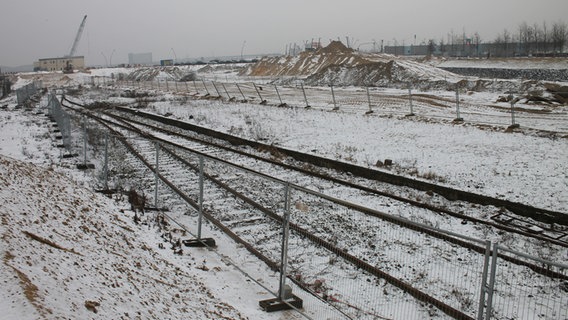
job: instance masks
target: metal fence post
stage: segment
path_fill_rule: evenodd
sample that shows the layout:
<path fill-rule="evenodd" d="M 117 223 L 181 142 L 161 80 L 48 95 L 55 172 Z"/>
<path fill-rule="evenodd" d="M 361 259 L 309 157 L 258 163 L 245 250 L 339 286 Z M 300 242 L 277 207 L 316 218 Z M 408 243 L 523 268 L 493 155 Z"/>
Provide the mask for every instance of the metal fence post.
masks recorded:
<path fill-rule="evenodd" d="M 480 292 L 479 304 L 478 309 L 477 320 L 483 320 L 483 312 L 485 308 L 486 300 L 486 295 L 488 291 L 488 285 L 487 280 L 490 261 L 491 255 L 491 241 L 486 241 L 485 257 L 482 275 L 482 280 Z"/>
<path fill-rule="evenodd" d="M 372 105 L 370 95 L 369 88 L 370 87 L 366 86 L 366 92 L 368 103 L 369 111 L 373 110 L 372 109 Z"/>
<path fill-rule="evenodd" d="M 485 319 L 490 320 L 493 312 L 493 299 L 494 289 L 496 274 L 498 254 L 498 245 L 496 242 L 493 246 L 493 249 L 491 263 L 490 280 L 489 278 L 488 293 L 486 311 Z"/>
<path fill-rule="evenodd" d="M 412 93 L 412 89 L 410 85 L 409 85 L 408 89 L 409 95 L 409 101 L 410 113 L 405 116 L 413 116 L 415 115 L 413 111 L 413 106 Z"/>
<path fill-rule="evenodd" d="M 266 104 L 267 102 L 267 101 L 263 99 L 260 93 L 260 91 L 254 82 L 253 81 L 253 85 L 259 97 L 261 102 L 259 103 L 262 105 Z"/>
<path fill-rule="evenodd" d="M 156 154 L 155 173 L 155 188 L 154 199 L 154 203 L 156 210 L 158 207 L 158 192 L 159 172 L 159 148 L 160 146 L 158 141 L 156 141 L 155 144 Z"/>
<path fill-rule="evenodd" d="M 457 117 L 453 120 L 456 122 L 462 122 L 463 120 L 463 119 L 460 115 L 460 103 L 459 98 L 460 100 L 459 93 L 459 87 L 460 86 L 456 85 L 456 111 Z"/>
<path fill-rule="evenodd" d="M 235 84 L 241 95 L 243 99 L 243 102 L 246 102 L 247 101 L 245 96 L 243 92 L 238 84 L 239 83 L 235 83 Z"/>
<path fill-rule="evenodd" d="M 203 156 L 200 156 L 199 159 L 199 201 L 198 206 L 199 204 L 198 226 L 198 231 L 197 238 L 201 240 L 202 224 L 203 208 L 204 186 L 204 160 Z"/>
<path fill-rule="evenodd" d="M 288 245 L 289 231 L 290 209 L 290 184 L 286 182 L 285 189 L 285 208 L 283 218 L 283 231 L 281 253 L 280 279 L 279 290 L 279 298 L 282 300 L 288 299 L 287 294 L 285 289 L 287 261 L 288 257 Z"/>
<path fill-rule="evenodd" d="M 233 101 L 234 100 L 230 95 L 224 83 L 221 83 L 222 86 L 225 92 L 228 97 L 229 101 Z"/>
<path fill-rule="evenodd" d="M 276 298 L 265 300 L 259 302 L 261 308 L 268 312 L 283 310 L 294 308 L 300 309 L 303 308 L 303 300 L 293 294 L 290 286 L 286 285 L 287 266 L 288 256 L 289 225 L 290 219 L 290 197 L 291 187 L 290 183 L 285 183 L 285 208 L 282 221 L 282 242 L 281 255 L 280 274 L 278 295 Z"/>
<path fill-rule="evenodd" d="M 209 96 L 210 94 L 210 93 L 206 85 L 204 80 L 202 78 L 202 83 L 206 91 L 206 96 Z"/>
<path fill-rule="evenodd" d="M 212 83 L 216 92 L 217 92 L 218 97 L 222 98 L 221 97 L 221 94 L 218 89 L 214 81 L 212 81 Z"/>
<path fill-rule="evenodd" d="M 87 160 L 86 161 L 87 153 L 87 133 L 86 122 L 86 118 L 87 117 L 83 116 L 83 165 L 86 166 Z"/>
<path fill-rule="evenodd" d="M 332 84 L 330 85 L 331 91 L 333 104 L 334 106 L 332 110 L 339 110 L 339 108 L 336 103 L 336 100 L 334 92 L 333 86 Z"/>
<path fill-rule="evenodd" d="M 305 90 L 303 84 L 303 82 L 301 82 L 301 87 L 303 94 L 304 99 L 306 104 L 306 108 L 310 108 L 310 104 L 309 106 Z"/>
<path fill-rule="evenodd" d="M 204 208 L 203 209 L 204 195 L 204 182 L 205 178 L 204 171 L 204 156 L 200 154 L 199 159 L 199 189 L 198 206 L 197 239 L 191 239 L 183 240 L 184 245 L 191 247 L 216 247 L 216 242 L 212 237 L 204 238 L 202 236 L 202 227 Z"/>
<path fill-rule="evenodd" d="M 105 140 L 104 159 L 104 182 L 105 190 L 108 190 L 108 139 L 108 132 L 105 132 Z"/>
<path fill-rule="evenodd" d="M 275 90 L 279 99 L 280 103 L 279 107 L 284 107 L 288 104 L 284 103 L 283 102 L 281 96 L 278 89 L 276 85 L 274 85 Z"/>
<path fill-rule="evenodd" d="M 511 108 L 511 122 L 512 124 L 508 127 L 512 129 L 515 128 L 519 128 L 520 126 L 520 125 L 516 123 L 515 118 L 515 111 L 514 107 L 515 103 L 515 99 L 512 98 L 512 95 L 510 100 Z"/>

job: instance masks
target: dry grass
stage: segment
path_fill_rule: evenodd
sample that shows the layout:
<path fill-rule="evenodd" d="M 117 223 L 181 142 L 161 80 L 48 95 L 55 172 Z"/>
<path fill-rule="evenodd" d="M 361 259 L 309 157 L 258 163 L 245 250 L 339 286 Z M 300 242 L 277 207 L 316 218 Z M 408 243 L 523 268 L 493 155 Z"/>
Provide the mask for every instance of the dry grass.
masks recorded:
<path fill-rule="evenodd" d="M 82 254 L 76 252 L 72 249 L 70 249 L 64 248 L 58 245 L 51 241 L 38 236 L 32 233 L 27 231 L 23 231 L 24 235 L 25 234 L 32 239 L 38 241 L 38 242 L 46 244 L 54 248 L 64 251 L 80 255 Z"/>
<path fill-rule="evenodd" d="M 4 264 L 12 269 L 16 274 L 18 278 L 24 294 L 27 299 L 36 309 L 39 313 L 46 317 L 47 314 L 52 314 L 52 311 L 44 306 L 38 302 L 39 294 L 38 296 L 39 288 L 34 284 L 32 282 L 27 275 L 15 267 L 8 263 L 16 257 L 9 252 L 6 252 L 3 258 Z"/>

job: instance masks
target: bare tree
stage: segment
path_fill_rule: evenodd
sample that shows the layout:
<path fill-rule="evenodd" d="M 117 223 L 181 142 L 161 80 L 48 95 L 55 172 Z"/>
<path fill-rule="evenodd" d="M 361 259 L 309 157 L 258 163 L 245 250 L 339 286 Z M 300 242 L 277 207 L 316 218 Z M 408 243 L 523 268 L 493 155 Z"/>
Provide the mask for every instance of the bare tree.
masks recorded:
<path fill-rule="evenodd" d="M 553 47 L 554 52 L 557 53 L 563 52 L 564 47 L 566 43 L 568 36 L 568 28 L 565 22 L 557 22 L 552 25 L 552 31 L 551 35 Z"/>

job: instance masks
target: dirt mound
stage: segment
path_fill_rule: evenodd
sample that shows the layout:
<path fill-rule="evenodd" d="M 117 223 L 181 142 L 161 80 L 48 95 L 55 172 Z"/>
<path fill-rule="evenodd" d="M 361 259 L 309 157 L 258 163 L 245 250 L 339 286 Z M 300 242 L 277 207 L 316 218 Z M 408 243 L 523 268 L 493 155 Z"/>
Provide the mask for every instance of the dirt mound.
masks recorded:
<path fill-rule="evenodd" d="M 162 67 L 158 68 L 152 67 L 143 67 L 137 69 L 126 76 L 126 79 L 130 81 L 151 81 L 157 79 L 179 80 L 181 78 L 186 74 L 177 67 Z"/>
<path fill-rule="evenodd" d="M 378 54 L 362 53 L 349 48 L 339 41 L 332 41 L 329 45 L 314 52 L 303 52 L 295 56 L 287 56 L 264 58 L 255 64 L 250 66 L 241 73 L 241 75 L 258 76 L 281 77 L 276 83 L 285 84 L 291 81 L 295 81 L 295 77 L 306 78 L 306 84 L 321 86 L 326 86 L 331 84 L 343 86 L 357 85 L 374 86 L 407 86 L 416 83 L 422 84 L 432 82 L 440 82 L 447 83 L 456 82 L 463 78 L 454 74 L 426 64 L 386 54 Z"/>
<path fill-rule="evenodd" d="M 354 50 L 347 47 L 341 42 L 339 41 L 332 41 L 328 46 L 320 48 L 321 49 L 317 50 L 317 54 L 351 54 L 355 51 Z"/>

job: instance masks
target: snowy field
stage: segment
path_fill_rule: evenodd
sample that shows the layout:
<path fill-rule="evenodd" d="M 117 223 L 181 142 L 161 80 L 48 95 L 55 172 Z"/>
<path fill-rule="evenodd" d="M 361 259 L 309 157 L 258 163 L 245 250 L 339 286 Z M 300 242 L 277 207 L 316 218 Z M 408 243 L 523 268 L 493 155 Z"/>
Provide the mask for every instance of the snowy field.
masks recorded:
<path fill-rule="evenodd" d="M 1 101 L 9 107 L 0 110 L 0 126 L 3 134 L 0 140 L 0 232 L 2 239 L 0 243 L 1 264 L 0 319 L 149 319 L 153 318 L 190 319 L 302 319 L 294 312 L 267 314 L 259 308 L 258 301 L 273 298 L 271 294 L 227 263 L 234 253 L 238 253 L 239 265 L 249 265 L 259 281 L 271 290 L 277 290 L 278 276 L 223 235 L 205 228 L 204 232 L 210 234 L 223 244 L 216 253 L 203 249 L 195 249 L 183 256 L 174 255 L 167 245 L 165 250 L 158 245 L 164 242 L 156 225 L 142 226 L 134 224 L 130 206 L 126 200 L 110 199 L 93 191 L 94 174 L 76 170 L 73 162 L 59 162 L 60 150 L 55 148 L 49 122 L 44 115 L 15 108 L 14 98 Z"/>
<path fill-rule="evenodd" d="M 471 126 L 445 123 L 431 123 L 412 120 L 405 117 L 382 117 L 318 110 L 288 109 L 242 104 L 228 104 L 206 101 L 194 101 L 188 105 L 178 106 L 167 103 L 157 103 L 153 109 L 160 114 L 170 113 L 177 117 L 202 126 L 229 133 L 235 133 L 249 139 L 260 140 L 284 147 L 342 160 L 370 167 L 385 159 L 392 159 L 402 172 L 417 171 L 417 176 L 431 174 L 440 177 L 447 184 L 465 190 L 558 211 L 566 212 L 568 208 L 568 143 L 567 139 L 551 139 L 522 134 L 488 131 Z"/>
<path fill-rule="evenodd" d="M 478 92 L 461 96 L 463 124 L 455 124 L 450 120 L 456 117 L 453 109 L 422 108 L 417 110 L 418 117 L 404 117 L 408 112 L 408 105 L 382 105 L 374 114 L 363 116 L 365 106 L 341 105 L 340 112 L 331 111 L 328 88 L 323 88 L 320 99 L 310 104 L 323 107 L 306 110 L 302 108 L 302 98 L 298 97 L 294 108 L 279 108 L 254 104 L 230 103 L 206 100 L 191 100 L 187 103 L 181 103 L 169 94 L 143 88 L 161 97 L 162 102 L 151 103 L 150 109 L 160 114 L 170 113 L 174 117 L 213 129 L 281 146 L 371 167 L 385 159 L 392 159 L 396 169 L 403 173 L 411 172 L 416 176 L 433 175 L 441 178 L 446 184 L 465 190 L 547 209 L 564 212 L 568 211 L 568 123 L 566 106 L 554 107 L 551 112 L 559 117 L 544 117 L 539 114 L 523 113 L 517 114 L 517 121 L 521 126 L 521 130 L 510 132 L 504 129 L 511 124 L 511 115 L 494 107 L 507 108 L 508 103 L 495 103 L 501 92 Z M 127 69 L 97 69 L 88 74 L 75 74 L 65 80 L 66 84 L 89 84 L 88 76 L 108 76 L 131 72 Z M 217 69 L 211 69 L 201 76 L 232 82 L 239 78 L 235 70 L 221 66 Z M 455 100 L 455 92 L 434 91 L 421 93 Z M 528 109 L 549 109 L 547 106 L 524 105 L 519 103 L 516 107 Z M 390 89 L 382 93 L 390 95 L 404 95 L 407 91 Z M 45 86 L 62 84 L 61 80 L 50 79 Z M 97 94 L 92 94 L 85 102 L 97 100 Z M 343 89 L 350 94 L 358 88 Z M 128 104 L 128 100 L 114 99 L 119 102 Z M 537 134 L 539 130 L 553 134 Z M 193 65 L 191 71 L 198 70 Z"/>
<path fill-rule="evenodd" d="M 132 222 L 128 205 L 91 192 L 93 176 L 57 164 L 60 151 L 54 148 L 45 118 L 16 108 L 13 98 L 1 101 L 0 123 L 3 134 L 0 140 L 0 194 L 2 221 L 0 227 L 3 262 L 1 272 L 3 283 L 0 307 L 9 318 L 34 319 L 40 317 L 88 318 L 94 315 L 85 305 L 101 304 L 96 307 L 100 318 L 150 318 L 166 314 L 173 319 L 190 318 L 272 319 L 302 318 L 291 312 L 267 315 L 258 308 L 258 301 L 271 297 L 265 290 L 245 279 L 218 256 L 204 250 L 193 252 L 188 257 L 179 257 L 158 248 L 159 234 L 138 229 Z M 565 135 L 541 135 L 525 130 L 506 132 L 506 123 L 487 127 L 443 121 L 441 115 L 451 119 L 451 113 L 433 113 L 441 117 L 434 120 L 424 117 L 404 117 L 405 111 L 392 107 L 388 112 L 365 115 L 356 108 L 342 107 L 340 111 L 318 108 L 284 108 L 206 100 L 187 100 L 181 104 L 172 94 L 152 91 L 163 99 L 149 105 L 148 111 L 163 114 L 206 127 L 247 138 L 370 167 L 385 159 L 393 159 L 394 166 L 388 170 L 416 178 L 445 184 L 465 190 L 561 212 L 568 212 L 568 140 Z M 42 80 L 46 87 L 86 85 L 91 76 L 108 76 L 132 72 L 128 69 L 101 69 L 71 75 L 27 74 L 15 86 L 21 86 L 33 80 Z M 277 276 L 217 233 L 222 256 L 241 251 L 241 263 L 250 264 L 252 269 L 267 276 L 258 280 L 276 291 Z M 473 103 L 493 105 L 498 93 L 479 93 L 464 98 Z M 231 82 L 239 77 L 234 70 L 212 70 L 207 77 Z M 106 97 L 107 93 L 95 91 L 81 99 L 90 102 Z M 477 108 L 474 112 L 482 117 L 494 114 L 496 110 Z M 135 101 L 115 97 L 108 100 L 131 104 Z M 427 94 L 453 96 L 452 92 L 431 92 Z M 557 128 L 568 127 L 567 123 L 555 122 Z M 137 250 L 128 250 L 124 244 L 135 246 Z M 133 255 L 137 257 L 137 264 L 127 258 Z M 96 214 L 80 215 L 78 211 Z"/>

